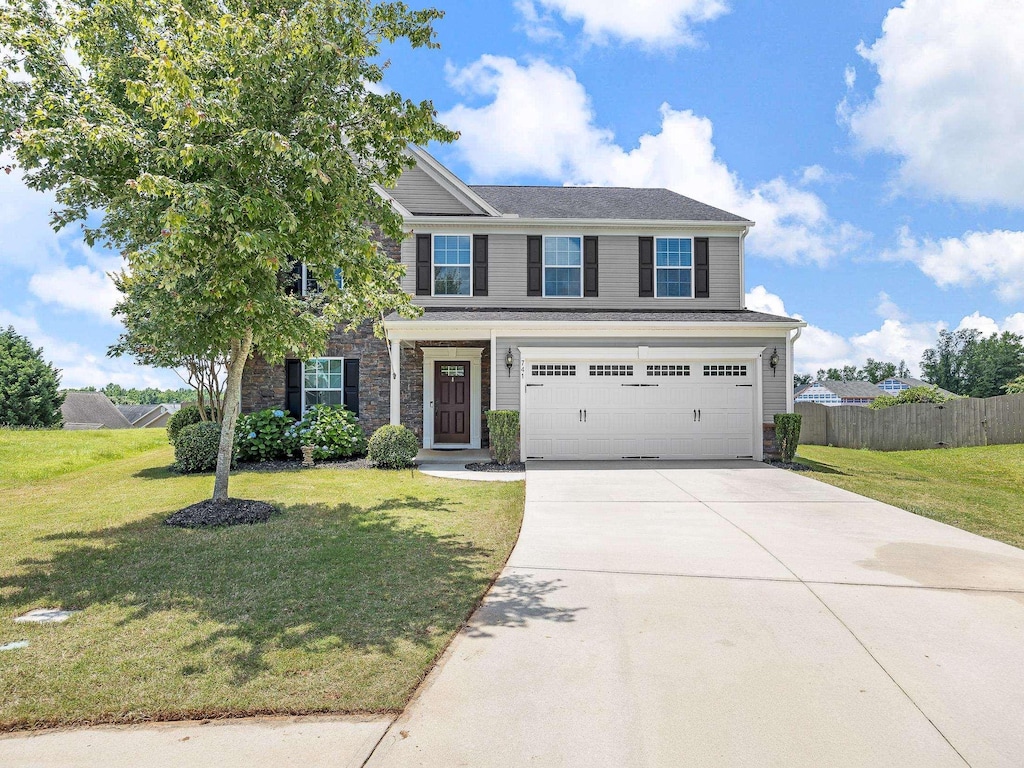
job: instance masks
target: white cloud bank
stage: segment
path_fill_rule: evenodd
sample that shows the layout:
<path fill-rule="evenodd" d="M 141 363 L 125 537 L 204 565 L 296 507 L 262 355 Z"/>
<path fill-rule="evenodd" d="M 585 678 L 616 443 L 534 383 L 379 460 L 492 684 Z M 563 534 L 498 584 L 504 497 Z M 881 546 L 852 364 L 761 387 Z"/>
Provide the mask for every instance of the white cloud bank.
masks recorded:
<path fill-rule="evenodd" d="M 756 221 L 747 243 L 749 252 L 790 262 L 822 263 L 861 244 L 867 235 L 849 224 L 833 221 L 822 198 L 779 177 L 748 188 L 716 154 L 711 121 L 688 110 L 676 110 L 664 103 L 658 132 L 642 136 L 630 150 L 616 143 L 614 133 L 599 126 L 588 94 L 571 69 L 536 60 L 522 64 L 511 58 L 486 55 L 463 69 L 449 69 L 450 84 L 469 98 L 483 98 L 488 102 L 476 107 L 461 103 L 439 117 L 462 134 L 454 149 L 478 177 L 490 180 L 532 175 L 563 183 L 667 188 Z"/>
<path fill-rule="evenodd" d="M 1017 207 L 1024 206 L 1024 111 L 1024 49 L 1020 34 L 1024 27 L 1024 4 L 1018 0 L 907 0 L 887 13 L 880 37 L 870 45 L 861 44 L 857 52 L 877 70 L 879 82 L 868 102 L 852 108 L 845 99 L 838 110 L 863 148 L 887 152 L 902 159 L 898 185 L 957 200 L 978 204 L 995 203 Z M 856 76 L 846 75 L 847 86 L 852 88 Z"/>
<path fill-rule="evenodd" d="M 604 42 L 611 38 L 629 42 L 637 42 L 652 47 L 697 44 L 692 26 L 711 21 L 728 12 L 730 6 L 722 0 L 517 0 L 516 5 L 523 17 L 531 36 L 545 40 L 558 34 L 553 28 L 552 15 L 557 14 L 570 23 L 581 23 L 586 36 L 596 42 Z"/>
<path fill-rule="evenodd" d="M 900 231 L 898 248 L 884 254 L 885 258 L 913 262 L 940 287 L 967 287 L 978 284 L 990 285 L 997 296 L 1005 302 L 1024 298 L 1024 232 L 999 230 L 987 232 L 969 232 L 958 238 L 953 237 L 937 240 L 915 238 L 906 228 Z"/>
<path fill-rule="evenodd" d="M 846 337 L 809 323 L 795 346 L 796 372 L 813 375 L 820 369 L 850 365 L 862 366 L 868 358 L 897 363 L 904 360 L 914 375 L 920 375 L 920 361 L 924 350 L 935 345 L 940 331 L 949 327 L 945 321 L 910 321 L 886 293 L 880 293 L 876 312 L 883 319 L 880 326 L 867 332 Z M 986 336 L 1004 331 L 1024 333 L 1024 312 L 1014 313 L 1000 322 L 976 312 L 961 320 L 957 328 L 977 328 Z M 763 286 L 757 286 L 746 294 L 747 309 L 804 319 L 800 314 L 787 312 L 782 298 L 770 292 Z"/>

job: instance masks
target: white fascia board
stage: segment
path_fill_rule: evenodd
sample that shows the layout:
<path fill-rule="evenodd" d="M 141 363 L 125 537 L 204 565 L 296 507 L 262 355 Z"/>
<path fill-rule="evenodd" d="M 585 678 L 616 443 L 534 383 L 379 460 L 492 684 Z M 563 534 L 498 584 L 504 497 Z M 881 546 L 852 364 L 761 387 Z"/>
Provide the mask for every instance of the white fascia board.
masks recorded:
<path fill-rule="evenodd" d="M 631 347 L 518 347 L 522 360 L 569 360 L 576 361 L 596 359 L 609 360 L 664 361 L 723 360 L 756 360 L 763 352 L 763 347 L 662 347 L 635 346 Z"/>
<path fill-rule="evenodd" d="M 501 217 L 502 213 L 488 203 L 460 179 L 423 149 L 414 145 L 409 145 L 408 153 L 415 161 L 417 166 L 447 191 L 468 207 L 476 209 L 490 217 Z"/>
<path fill-rule="evenodd" d="M 468 218 L 475 222 L 474 227 L 482 231 L 500 231 L 510 233 L 535 230 L 572 229 L 598 230 L 610 234 L 637 234 L 667 230 L 673 231 L 686 230 L 688 235 L 700 236 L 705 232 L 711 235 L 733 234 L 740 237 L 755 224 L 747 221 L 728 222 L 669 220 L 608 219 L 528 218 L 500 217 L 492 218 L 468 216 L 440 215 L 436 216 L 414 216 L 406 218 L 406 225 L 413 228 L 422 225 L 464 226 Z"/>
<path fill-rule="evenodd" d="M 393 207 L 396 212 L 406 220 L 413 217 L 413 214 L 393 197 L 385 188 L 377 184 L 373 184 L 372 187 L 374 191 Z"/>
<path fill-rule="evenodd" d="M 389 338 L 408 340 L 456 340 L 489 339 L 492 333 L 497 337 L 516 336 L 532 336 L 545 338 L 565 336 L 586 337 L 628 337 L 643 336 L 694 337 L 759 337 L 784 339 L 791 329 L 805 327 L 805 322 L 772 324 L 736 322 L 705 324 L 636 321 L 627 323 L 611 321 L 569 322 L 554 322 L 492 321 L 422 324 L 415 320 L 393 320 L 384 322 Z"/>

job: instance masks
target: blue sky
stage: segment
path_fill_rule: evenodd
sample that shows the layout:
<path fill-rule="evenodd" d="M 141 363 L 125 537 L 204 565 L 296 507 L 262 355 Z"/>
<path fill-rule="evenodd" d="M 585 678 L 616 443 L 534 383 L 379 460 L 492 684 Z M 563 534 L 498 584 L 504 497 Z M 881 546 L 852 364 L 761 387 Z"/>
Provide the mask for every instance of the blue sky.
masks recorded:
<path fill-rule="evenodd" d="M 513 0 L 439 3 L 448 15 L 438 26 L 440 52 L 394 48 L 385 84 L 412 99 L 432 98 L 444 121 L 463 132 L 459 144 L 430 150 L 464 180 L 479 183 L 564 183 L 664 186 L 758 221 L 748 241 L 746 280 L 750 308 L 800 315 L 811 325 L 797 346 L 798 369 L 813 371 L 822 365 L 861 363 L 868 357 L 907 361 L 913 369 L 941 327 L 1024 331 L 1024 74 L 1024 46 L 1005 30 L 1024 29 L 1024 4 L 1010 0 L 911 0 L 891 2 L 824 3 L 812 0 L 770 4 L 729 0 Z M 24 188 L 16 174 L 0 177 L 0 324 L 14 323 L 63 368 L 68 385 L 176 383 L 174 375 L 103 358 L 119 327 L 106 315 L 115 297 L 103 273 L 117 265 L 116 258 L 84 248 L 74 231 L 55 237 L 47 227 L 49 200 Z"/>

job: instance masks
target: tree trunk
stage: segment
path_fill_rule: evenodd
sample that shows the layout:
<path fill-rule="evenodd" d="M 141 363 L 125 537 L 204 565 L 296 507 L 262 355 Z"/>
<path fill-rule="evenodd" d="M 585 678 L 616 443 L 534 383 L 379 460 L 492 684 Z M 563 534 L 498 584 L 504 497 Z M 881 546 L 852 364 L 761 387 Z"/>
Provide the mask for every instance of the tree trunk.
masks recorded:
<path fill-rule="evenodd" d="M 231 358 L 228 364 L 228 372 L 222 417 L 220 438 L 213 496 L 213 500 L 226 500 L 228 496 L 228 487 L 233 448 L 233 439 L 235 426 L 240 407 L 242 373 L 251 350 L 253 333 L 250 328 L 243 339 L 231 341 Z"/>

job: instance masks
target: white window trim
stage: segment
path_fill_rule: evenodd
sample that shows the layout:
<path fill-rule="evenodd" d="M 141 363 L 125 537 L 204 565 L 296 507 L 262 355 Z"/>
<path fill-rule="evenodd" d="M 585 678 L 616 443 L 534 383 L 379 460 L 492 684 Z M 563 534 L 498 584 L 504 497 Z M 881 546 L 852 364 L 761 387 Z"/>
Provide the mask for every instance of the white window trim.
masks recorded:
<path fill-rule="evenodd" d="M 436 450 L 481 449 L 481 439 L 482 404 L 481 400 L 482 360 L 483 348 L 449 347 L 423 347 L 423 449 L 434 449 L 433 437 L 434 433 L 434 368 L 436 362 L 446 360 L 468 360 L 470 364 L 470 441 L 466 444 L 437 444 Z"/>
<path fill-rule="evenodd" d="M 653 255 L 654 267 L 654 290 L 655 298 L 670 299 L 691 299 L 695 298 L 695 237 L 687 235 L 659 235 L 654 238 L 654 251 Z M 657 245 L 659 240 L 689 240 L 691 245 L 691 263 L 690 267 L 659 267 L 657 264 Z M 690 283 L 690 296 L 661 296 L 658 292 L 658 269 L 675 270 L 680 271 L 689 270 L 691 278 Z"/>
<path fill-rule="evenodd" d="M 341 391 L 342 406 L 344 406 L 345 378 L 345 372 L 344 357 L 324 356 L 310 359 L 323 360 L 336 360 L 341 361 L 341 387 L 337 390 L 330 388 L 325 390 L 317 388 L 308 391 Z M 301 413 L 305 414 L 308 409 L 306 401 L 305 369 L 307 361 L 302 361 L 301 378 Z M 303 278 L 305 278 L 305 269 L 303 269 Z"/>
<path fill-rule="evenodd" d="M 301 277 L 300 294 L 302 297 L 306 297 L 310 295 L 310 291 L 308 289 L 308 281 L 310 277 L 306 263 L 302 261 L 301 266 Z M 338 286 L 340 290 L 344 290 L 344 275 L 342 275 L 342 285 Z M 317 358 L 320 359 L 327 359 L 325 358 Z"/>
<path fill-rule="evenodd" d="M 567 299 L 584 298 L 584 265 L 585 261 L 584 246 L 584 239 L 583 235 L 567 234 L 559 235 L 543 235 L 542 240 L 542 296 L 546 298 Z M 548 238 L 575 238 L 579 240 L 580 244 L 580 264 L 578 268 L 580 273 L 580 291 L 579 295 L 548 295 L 546 289 L 546 270 L 548 266 L 546 263 L 546 246 Z M 561 268 L 566 269 L 577 268 L 567 265 L 552 265 L 552 268 Z"/>
<path fill-rule="evenodd" d="M 474 294 L 474 238 L 472 234 L 458 233 L 435 233 L 431 235 L 431 296 L 443 298 L 471 298 Z M 468 266 L 470 275 L 469 288 L 468 294 L 440 294 L 436 293 L 436 270 L 437 266 L 457 266 L 455 265 L 436 265 L 435 258 L 436 250 L 436 239 L 439 237 L 466 237 L 469 239 L 470 251 L 470 261 Z M 456 265 L 460 267 L 463 265 Z"/>

